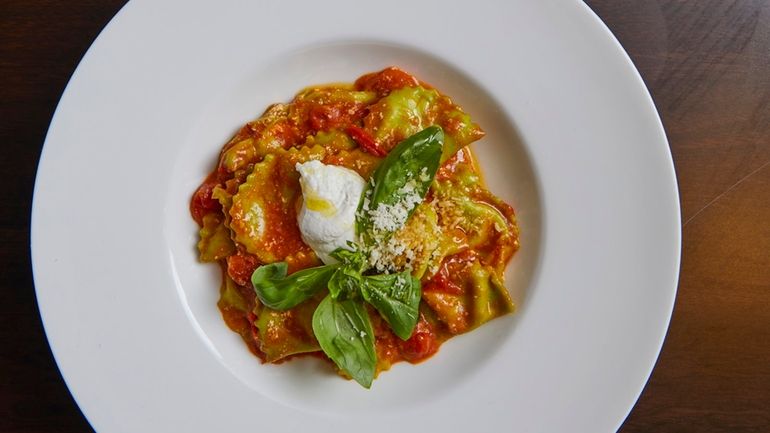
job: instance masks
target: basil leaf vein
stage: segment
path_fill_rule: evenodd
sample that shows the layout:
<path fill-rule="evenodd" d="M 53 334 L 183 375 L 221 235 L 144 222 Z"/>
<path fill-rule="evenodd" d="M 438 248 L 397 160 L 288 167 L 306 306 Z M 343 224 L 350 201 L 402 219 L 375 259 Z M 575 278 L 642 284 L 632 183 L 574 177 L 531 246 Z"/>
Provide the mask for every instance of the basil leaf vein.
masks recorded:
<path fill-rule="evenodd" d="M 368 276 L 364 277 L 361 289 L 364 299 L 376 308 L 379 313 L 388 323 L 395 334 L 403 340 L 407 340 L 411 335 L 419 318 L 419 305 L 421 297 L 421 285 L 419 280 L 411 276 L 408 271 L 395 274 Z"/>
<path fill-rule="evenodd" d="M 361 301 L 351 300 L 336 300 L 328 295 L 319 305 L 314 313 L 312 323 L 313 331 L 322 349 L 326 354 L 340 369 L 344 371 L 365 388 L 370 388 L 374 378 L 376 363 L 376 354 L 374 344 L 374 333 L 366 309 Z"/>

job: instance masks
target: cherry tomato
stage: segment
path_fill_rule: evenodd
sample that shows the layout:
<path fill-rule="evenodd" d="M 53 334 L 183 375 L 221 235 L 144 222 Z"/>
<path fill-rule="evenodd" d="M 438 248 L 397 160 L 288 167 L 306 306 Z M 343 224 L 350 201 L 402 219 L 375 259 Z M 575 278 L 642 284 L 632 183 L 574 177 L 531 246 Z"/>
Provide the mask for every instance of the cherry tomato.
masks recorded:
<path fill-rule="evenodd" d="M 421 317 L 411 337 L 405 341 L 399 341 L 401 356 L 410 363 L 416 363 L 426 359 L 437 352 L 439 345 L 436 336 L 428 322 Z"/>
<path fill-rule="evenodd" d="M 206 214 L 221 210 L 221 206 L 218 200 L 212 199 L 212 192 L 217 183 L 214 176 L 209 176 L 199 187 L 194 194 L 190 206 L 190 211 L 195 221 L 201 226 L 203 225 L 203 218 Z"/>
<path fill-rule="evenodd" d="M 406 87 L 417 87 L 420 83 L 416 78 L 396 67 L 390 67 L 381 71 L 365 75 L 356 80 L 355 85 L 356 89 L 361 90 L 374 91 L 381 96 L 386 95 L 394 90 Z"/>

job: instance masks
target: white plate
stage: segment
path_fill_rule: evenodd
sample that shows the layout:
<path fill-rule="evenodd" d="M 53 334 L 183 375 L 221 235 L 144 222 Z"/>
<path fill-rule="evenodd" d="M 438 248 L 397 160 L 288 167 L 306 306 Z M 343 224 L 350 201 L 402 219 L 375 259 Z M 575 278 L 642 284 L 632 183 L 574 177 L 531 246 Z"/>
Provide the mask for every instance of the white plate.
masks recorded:
<path fill-rule="evenodd" d="M 101 432 L 290 431 L 308 427 L 317 432 L 443 431 L 608 432 L 617 429 L 639 395 L 661 348 L 675 296 L 680 248 L 678 197 L 671 157 L 658 116 L 637 71 L 604 25 L 581 2 L 562 0 L 463 3 L 398 1 L 362 4 L 337 0 L 318 2 L 175 2 L 132 1 L 117 15 L 93 45 L 71 79 L 52 121 L 39 167 L 32 220 L 32 250 L 38 299 L 49 341 L 66 382 L 92 425 Z M 308 84 L 347 80 L 395 63 L 454 97 L 489 133 L 476 147 L 492 190 L 517 207 L 523 245 L 508 269 L 507 284 L 520 307 L 518 312 L 445 344 L 437 356 L 420 365 L 399 364 L 380 377 L 369 391 L 337 377 L 312 358 L 277 366 L 260 365 L 236 335 L 226 328 L 216 307 L 219 276 L 215 266 L 198 264 L 195 257 L 196 227 L 188 213 L 189 196 L 213 165 L 220 147 L 241 124 L 257 116 L 271 102 L 284 101 Z"/>

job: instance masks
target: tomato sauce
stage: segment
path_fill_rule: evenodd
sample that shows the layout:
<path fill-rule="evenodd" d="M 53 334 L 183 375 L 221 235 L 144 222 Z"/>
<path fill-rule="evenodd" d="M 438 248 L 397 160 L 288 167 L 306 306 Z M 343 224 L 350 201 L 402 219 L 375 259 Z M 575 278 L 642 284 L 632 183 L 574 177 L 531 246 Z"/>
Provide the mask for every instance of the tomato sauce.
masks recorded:
<path fill-rule="evenodd" d="M 397 90 L 412 87 L 433 88 L 397 67 L 391 67 L 362 76 L 351 86 L 341 86 L 343 97 L 347 91 L 366 92 L 346 99 L 334 93 L 335 88 L 316 87 L 302 92 L 290 104 L 273 104 L 261 118 L 245 124 L 223 148 L 218 165 L 193 194 L 189 207 L 193 219 L 202 227 L 204 215 L 222 212 L 226 228 L 231 229 L 234 224 L 232 218 L 245 218 L 230 212 L 234 196 L 240 193 L 247 176 L 256 169 L 267 153 L 279 160 L 262 187 L 265 191 L 260 210 L 264 231 L 258 244 L 288 264 L 289 273 L 321 264 L 315 254 L 303 241 L 296 221 L 300 190 L 294 164 L 310 157 L 354 170 L 367 180 L 394 144 L 378 139 L 365 119 L 372 120 L 371 105 Z M 468 123 L 448 97 L 440 95 L 427 120 L 441 119 L 441 126 L 458 144 L 458 150 L 443 162 L 436 175 L 436 180 L 449 182 L 469 171 L 477 175 L 478 183 L 471 197 L 480 203 L 487 203 L 501 214 L 513 236 L 508 238 L 493 238 L 472 248 L 468 244 L 471 233 L 460 227 L 448 227 L 454 252 L 447 255 L 421 278 L 423 295 L 432 296 L 449 306 L 458 299 L 469 299 L 470 267 L 489 266 L 502 269 L 519 246 L 514 209 L 485 190 L 470 148 L 465 145 L 482 137 L 484 133 L 477 125 Z M 251 275 L 262 263 L 259 252 L 249 250 L 231 236 L 235 252 L 220 261 L 224 280 L 218 305 L 227 326 L 240 335 L 253 353 L 264 362 L 268 360 L 257 324 L 259 306 L 251 282 Z M 412 363 L 422 362 L 436 353 L 442 343 L 457 333 L 467 330 L 465 322 L 450 323 L 425 302 L 424 296 L 418 323 L 408 340 L 399 339 L 373 308 L 369 307 L 375 338 L 379 372 L 389 369 L 393 363 L 404 361 Z M 344 139 L 331 144 L 317 144 L 321 133 L 344 133 Z M 321 351 L 292 354 L 270 362 L 282 362 L 300 356 L 313 356 L 331 362 Z M 283 330 L 313 343 L 314 337 L 306 335 L 306 331 L 295 324 Z M 383 121 L 387 111 L 375 112 L 377 122 Z M 433 202 L 435 194 L 431 191 L 425 201 Z M 375 94 L 374 101 L 365 101 L 365 96 Z M 240 219 L 237 224 L 252 224 Z M 398 131 L 388 137 L 399 137 Z"/>
<path fill-rule="evenodd" d="M 396 67 L 390 67 L 381 71 L 364 75 L 355 81 L 355 89 L 361 90 L 374 91 L 380 96 L 384 96 L 392 91 L 406 87 L 418 86 L 421 83 L 413 76 Z"/>

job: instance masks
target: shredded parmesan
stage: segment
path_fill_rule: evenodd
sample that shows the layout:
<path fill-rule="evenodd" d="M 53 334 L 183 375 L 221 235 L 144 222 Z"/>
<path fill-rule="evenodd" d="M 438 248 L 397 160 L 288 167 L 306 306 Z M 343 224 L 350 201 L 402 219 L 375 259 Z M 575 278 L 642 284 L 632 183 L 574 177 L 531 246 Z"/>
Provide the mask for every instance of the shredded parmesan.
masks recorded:
<path fill-rule="evenodd" d="M 366 208 L 373 225 L 372 229 L 376 232 L 387 232 L 391 233 L 401 228 L 405 224 L 411 210 L 422 201 L 422 199 L 417 189 L 417 183 L 412 179 L 396 192 L 401 197 L 395 204 L 389 204 L 381 203 L 374 209 L 370 209 Z M 369 204 L 365 202 L 365 205 Z"/>
<path fill-rule="evenodd" d="M 398 201 L 392 204 L 379 203 L 375 209 L 370 209 L 370 197 L 365 195 L 362 211 L 366 212 L 372 223 L 371 234 L 374 245 L 369 250 L 369 265 L 379 272 L 386 273 L 396 271 L 400 268 L 411 270 L 410 262 L 414 259 L 415 252 L 410 248 L 408 244 L 393 234 L 403 228 L 407 221 L 410 211 L 423 201 L 418 190 L 418 185 L 415 179 L 411 179 L 395 194 L 400 197 Z M 394 262 L 401 256 L 405 257 L 406 264 L 399 266 Z M 427 176 L 427 169 L 423 168 L 419 176 L 420 180 Z"/>
<path fill-rule="evenodd" d="M 376 241 L 375 245 L 369 250 L 369 265 L 381 273 L 386 274 L 397 271 L 401 268 L 411 271 L 411 264 L 405 263 L 402 267 L 396 264 L 397 258 L 403 255 L 406 251 L 410 251 L 407 244 L 393 236 L 386 240 L 382 239 Z"/>

